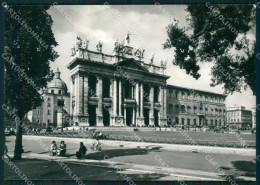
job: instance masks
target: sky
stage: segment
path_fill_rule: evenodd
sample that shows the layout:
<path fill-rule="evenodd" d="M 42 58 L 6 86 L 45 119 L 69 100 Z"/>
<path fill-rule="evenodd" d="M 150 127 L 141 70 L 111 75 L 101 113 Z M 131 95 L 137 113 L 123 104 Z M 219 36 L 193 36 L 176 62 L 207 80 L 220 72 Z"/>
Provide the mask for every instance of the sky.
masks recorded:
<path fill-rule="evenodd" d="M 59 57 L 56 61 L 51 63 L 51 69 L 55 71 L 58 67 L 61 73 L 61 77 L 66 83 L 70 92 L 70 73 L 66 66 L 70 61 L 71 47 L 75 44 L 77 34 L 83 39 L 87 38 L 90 39 L 89 50 L 96 51 L 96 45 L 99 41 L 103 41 L 103 53 L 112 55 L 114 43 L 117 38 L 119 42 L 124 41 L 126 33 L 130 32 L 130 45 L 136 48 L 145 48 L 144 61 L 148 63 L 150 57 L 155 53 L 155 64 L 160 65 L 159 59 L 167 59 L 166 75 L 171 76 L 167 81 L 168 84 L 209 91 L 217 93 L 224 93 L 223 84 L 215 87 L 210 87 L 211 79 L 210 70 L 213 65 L 212 63 L 200 63 L 200 71 L 201 77 L 197 80 L 191 76 L 186 74 L 185 70 L 173 65 L 172 62 L 174 58 L 174 49 L 170 49 L 164 50 L 162 44 L 166 42 L 167 37 L 166 28 L 174 19 L 178 20 L 181 26 L 187 26 L 186 18 L 187 14 L 185 10 L 186 6 L 182 5 L 168 5 L 160 7 L 153 5 L 116 5 L 112 6 L 108 5 L 63 5 L 61 6 L 52 6 L 48 11 L 53 20 L 53 25 L 52 29 L 56 40 L 59 45 L 54 49 L 58 52 Z M 237 105 L 245 106 L 248 110 L 256 106 L 256 100 L 251 90 L 247 89 L 241 93 L 236 92 L 226 97 L 226 107 Z M 254 33 L 249 36 L 254 40 Z"/>

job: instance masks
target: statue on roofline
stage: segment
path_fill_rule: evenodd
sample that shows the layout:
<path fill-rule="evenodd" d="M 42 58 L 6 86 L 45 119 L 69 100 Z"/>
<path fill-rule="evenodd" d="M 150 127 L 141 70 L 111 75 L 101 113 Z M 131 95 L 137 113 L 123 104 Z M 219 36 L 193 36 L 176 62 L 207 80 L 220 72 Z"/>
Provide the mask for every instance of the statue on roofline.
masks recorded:
<path fill-rule="evenodd" d="M 73 47 L 71 49 L 71 56 L 74 56 L 76 54 L 76 50 L 74 44 Z"/>
<path fill-rule="evenodd" d="M 103 44 L 100 40 L 96 46 L 97 51 L 100 53 L 102 53 L 102 48 Z"/>
<path fill-rule="evenodd" d="M 150 64 L 153 65 L 154 59 L 154 55 L 156 54 L 152 54 L 151 58 L 150 59 Z"/>
<path fill-rule="evenodd" d="M 130 41 L 130 35 L 132 35 L 128 32 L 125 37 L 125 44 L 129 45 Z"/>
<path fill-rule="evenodd" d="M 76 51 L 78 51 L 78 50 L 82 45 L 82 39 L 78 36 L 77 35 L 76 47 Z"/>
<path fill-rule="evenodd" d="M 88 44 L 89 46 L 90 39 L 87 39 L 87 37 L 83 43 L 83 47 L 82 45 L 83 49 L 88 49 Z"/>
<path fill-rule="evenodd" d="M 117 38 L 114 44 L 114 50 L 112 51 L 116 52 L 119 52 L 120 46 L 120 42 L 119 44 L 118 40 Z"/>

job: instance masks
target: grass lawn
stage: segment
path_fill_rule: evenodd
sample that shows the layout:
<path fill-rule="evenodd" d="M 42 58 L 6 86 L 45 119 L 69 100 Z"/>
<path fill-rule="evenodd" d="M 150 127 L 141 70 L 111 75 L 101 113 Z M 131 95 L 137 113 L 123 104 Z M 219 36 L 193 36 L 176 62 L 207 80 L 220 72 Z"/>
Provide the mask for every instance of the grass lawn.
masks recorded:
<path fill-rule="evenodd" d="M 184 144 L 188 144 L 192 140 L 196 141 L 198 144 L 207 145 L 215 145 L 215 143 L 220 144 L 222 145 L 223 143 L 227 144 L 227 146 L 231 145 L 231 147 L 234 143 L 237 145 L 242 145 L 243 141 L 247 144 L 251 146 L 251 145 L 254 146 L 256 141 L 256 136 L 252 134 L 247 134 L 243 135 L 224 133 L 202 132 L 194 132 L 196 131 L 190 132 L 166 131 L 148 131 L 150 132 L 142 131 L 134 131 L 136 132 L 130 131 L 101 131 L 105 134 L 108 134 L 113 140 L 113 138 L 121 140 L 121 139 L 130 140 L 134 140 L 143 139 L 143 141 L 166 142 Z"/>
<path fill-rule="evenodd" d="M 219 146 L 234 147 L 245 147 L 246 144 L 249 147 L 255 147 L 256 143 L 256 135 L 252 134 L 240 134 L 222 133 L 191 131 L 141 131 L 125 130 L 121 128 L 114 130 L 108 130 L 102 129 L 102 133 L 108 136 L 108 139 L 113 140 L 137 141 L 146 142 L 168 143 L 177 144 L 194 144 L 193 140 L 199 145 Z M 79 138 L 85 137 L 92 138 L 92 131 L 85 131 L 84 133 L 75 131 L 64 131 L 66 132 L 39 134 L 49 136 L 68 137 Z"/>

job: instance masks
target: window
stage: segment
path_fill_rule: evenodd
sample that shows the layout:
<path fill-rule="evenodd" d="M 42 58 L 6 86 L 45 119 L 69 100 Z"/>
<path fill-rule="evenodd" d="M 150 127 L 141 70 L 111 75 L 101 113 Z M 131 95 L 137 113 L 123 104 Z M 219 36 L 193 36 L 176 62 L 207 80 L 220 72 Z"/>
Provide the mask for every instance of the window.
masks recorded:
<path fill-rule="evenodd" d="M 183 104 L 181 107 L 181 112 L 184 113 L 185 113 L 185 106 Z"/>
<path fill-rule="evenodd" d="M 173 91 L 171 90 L 169 90 L 169 96 L 171 99 Z"/>
<path fill-rule="evenodd" d="M 179 111 L 179 105 L 175 105 L 175 109 L 178 114 Z"/>
<path fill-rule="evenodd" d="M 37 119 L 37 123 L 40 123 L 40 121 L 41 120 Z"/>
<path fill-rule="evenodd" d="M 51 115 L 51 111 L 49 109 L 47 113 L 49 115 Z"/>
<path fill-rule="evenodd" d="M 40 109 L 37 109 L 37 114 L 40 114 Z"/>
<path fill-rule="evenodd" d="M 176 124 L 179 124 L 179 120 L 180 119 L 176 118 L 175 119 Z"/>
<path fill-rule="evenodd" d="M 171 103 L 169 106 L 169 112 L 170 114 L 173 113 L 173 105 Z"/>
<path fill-rule="evenodd" d="M 51 107 L 51 104 L 49 103 L 48 102 L 47 107 Z"/>
<path fill-rule="evenodd" d="M 206 119 L 205 121 L 205 125 L 208 125 L 208 120 Z"/>
<path fill-rule="evenodd" d="M 182 125 L 184 125 L 185 121 L 184 117 L 183 119 L 182 117 Z"/>
<path fill-rule="evenodd" d="M 213 125 L 213 120 L 211 120 L 211 125 Z"/>
<path fill-rule="evenodd" d="M 50 101 L 50 98 L 47 98 L 47 101 Z"/>
<path fill-rule="evenodd" d="M 187 125 L 190 125 L 190 118 L 188 118 L 187 121 Z"/>
<path fill-rule="evenodd" d="M 185 93 L 182 93 L 182 99 L 185 99 Z"/>
<path fill-rule="evenodd" d="M 196 124 L 197 126 L 197 120 L 195 119 L 193 121 L 195 126 Z"/>
<path fill-rule="evenodd" d="M 58 90 L 58 94 L 61 94 L 61 90 Z"/>
<path fill-rule="evenodd" d="M 193 109 L 194 109 L 194 114 L 198 113 L 197 112 L 197 107 L 195 105 Z"/>
<path fill-rule="evenodd" d="M 219 121 L 215 120 L 215 126 L 217 126 L 217 122 Z"/>
<path fill-rule="evenodd" d="M 54 93 L 54 90 L 51 90 L 51 93 Z"/>
<path fill-rule="evenodd" d="M 187 108 L 187 113 L 191 113 L 191 107 L 189 105 Z"/>
<path fill-rule="evenodd" d="M 48 119 L 47 121 L 49 125 L 50 121 L 50 120 Z"/>
<path fill-rule="evenodd" d="M 175 91 L 176 98 L 178 98 L 178 91 Z"/>

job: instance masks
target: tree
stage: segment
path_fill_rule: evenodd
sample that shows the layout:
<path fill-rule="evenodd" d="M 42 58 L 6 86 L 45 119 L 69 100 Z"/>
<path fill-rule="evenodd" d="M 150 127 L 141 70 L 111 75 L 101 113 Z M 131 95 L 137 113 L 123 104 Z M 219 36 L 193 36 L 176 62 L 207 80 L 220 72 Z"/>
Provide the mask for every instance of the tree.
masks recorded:
<path fill-rule="evenodd" d="M 15 148 L 14 155 L 14 159 L 21 160 L 22 138 L 22 131 L 23 127 L 22 120 L 27 112 L 41 105 L 43 99 L 41 95 L 42 89 L 46 87 L 48 82 L 53 78 L 53 76 L 50 70 L 49 62 L 54 60 L 58 57 L 57 53 L 52 48 L 58 45 L 55 39 L 51 28 L 53 23 L 51 16 L 46 12 L 51 6 L 11 6 L 5 5 L 5 30 L 4 37 L 5 51 L 3 55 L 5 62 L 5 72 L 4 76 L 5 90 L 5 104 L 15 110 L 16 134 Z"/>
<path fill-rule="evenodd" d="M 187 74 L 191 75 L 196 79 L 200 78 L 199 69 L 200 69 L 199 62 L 211 62 L 215 64 L 211 69 L 212 80 L 211 86 L 214 86 L 222 84 L 224 85 L 225 93 L 241 92 L 242 88 L 246 89 L 249 85 L 255 96 L 256 92 L 256 70 L 255 66 L 256 62 L 256 42 L 248 39 L 246 34 L 255 32 L 255 7 L 252 5 L 211 5 L 209 2 L 204 5 L 188 5 L 186 9 L 188 15 L 186 19 L 189 26 L 181 27 L 178 21 L 167 26 L 167 31 L 168 37 L 166 41 L 163 45 L 163 49 L 171 48 L 175 48 L 175 57 L 173 64 L 178 66 L 182 69 L 185 69 Z"/>

